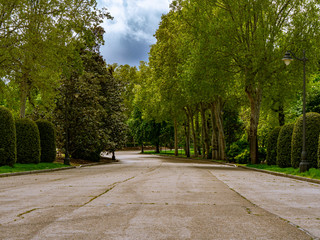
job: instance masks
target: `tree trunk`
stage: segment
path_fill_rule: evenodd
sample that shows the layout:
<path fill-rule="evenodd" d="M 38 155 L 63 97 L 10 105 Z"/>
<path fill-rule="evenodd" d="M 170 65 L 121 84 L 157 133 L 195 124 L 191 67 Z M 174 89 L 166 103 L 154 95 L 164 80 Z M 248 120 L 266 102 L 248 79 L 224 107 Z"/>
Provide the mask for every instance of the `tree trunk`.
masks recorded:
<path fill-rule="evenodd" d="M 178 156 L 178 131 L 177 127 L 178 128 L 177 124 L 177 120 L 175 118 L 174 120 L 174 140 L 175 156 Z"/>
<path fill-rule="evenodd" d="M 116 152 L 112 151 L 112 160 L 116 160 L 115 153 Z"/>
<path fill-rule="evenodd" d="M 199 129 L 200 131 L 199 120 L 199 114 L 198 109 L 195 116 L 195 123 L 196 135 L 198 146 L 198 157 L 199 155 L 201 156 L 200 140 L 200 133 Z"/>
<path fill-rule="evenodd" d="M 249 138 L 250 152 L 250 159 L 252 164 L 256 164 L 259 163 L 258 154 L 258 137 L 257 132 L 259 120 L 261 101 L 262 94 L 262 90 L 259 88 L 255 88 L 252 86 L 247 86 L 246 88 L 246 92 L 250 102 L 251 111 L 250 120 Z"/>
<path fill-rule="evenodd" d="M 187 110 L 185 109 L 186 116 L 185 127 L 185 132 L 186 142 L 185 149 L 185 153 L 188 158 L 190 157 L 190 126 L 188 114 Z"/>
<path fill-rule="evenodd" d="M 212 129 L 212 159 L 220 159 L 218 148 L 219 147 L 217 135 L 216 126 L 217 125 L 215 120 L 215 116 L 214 107 L 215 109 L 214 103 L 212 103 L 210 109 L 211 113 Z"/>
<path fill-rule="evenodd" d="M 26 107 L 27 97 L 29 92 L 29 88 L 30 88 L 28 84 L 28 74 L 23 74 L 22 79 L 21 85 L 20 102 L 20 118 L 24 118 L 25 116 Z"/>
<path fill-rule="evenodd" d="M 285 119 L 284 108 L 282 104 L 279 106 L 278 118 L 279 120 L 279 125 L 281 126 L 285 125 Z"/>
<path fill-rule="evenodd" d="M 202 127 L 204 143 L 205 148 L 203 150 L 203 154 L 206 159 L 208 159 L 208 155 L 210 150 L 210 142 L 208 134 L 207 121 L 206 122 L 205 111 L 206 111 L 205 107 L 203 103 L 201 103 L 201 115 Z"/>
<path fill-rule="evenodd" d="M 194 147 L 194 156 L 197 157 L 198 157 L 198 143 L 195 130 L 194 123 L 194 117 L 191 109 L 189 108 L 187 108 L 187 110 L 189 113 L 189 119 L 190 121 L 192 134 Z"/>
<path fill-rule="evenodd" d="M 220 160 L 226 160 L 226 144 L 223 126 L 222 117 L 222 102 L 221 98 L 218 98 L 216 102 L 214 104 L 214 109 L 213 107 L 214 112 L 215 120 L 218 131 L 218 151 L 219 151 L 218 155 Z"/>
<path fill-rule="evenodd" d="M 160 153 L 160 145 L 158 141 L 156 144 L 156 153 Z"/>
<path fill-rule="evenodd" d="M 141 153 L 144 153 L 144 145 L 142 141 L 141 146 Z"/>

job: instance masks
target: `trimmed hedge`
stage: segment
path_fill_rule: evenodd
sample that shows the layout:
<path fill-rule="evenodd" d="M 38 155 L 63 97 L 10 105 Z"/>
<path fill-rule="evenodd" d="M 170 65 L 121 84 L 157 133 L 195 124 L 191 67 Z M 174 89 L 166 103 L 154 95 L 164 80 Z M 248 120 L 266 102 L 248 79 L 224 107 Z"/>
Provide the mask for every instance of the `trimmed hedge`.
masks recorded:
<path fill-rule="evenodd" d="M 12 166 L 15 164 L 16 160 L 16 133 L 15 126 L 12 114 L 7 108 L 0 106 L 0 166 L 2 166 L 7 165 Z"/>
<path fill-rule="evenodd" d="M 25 164 L 26 163 L 39 163 L 40 161 L 40 156 L 41 152 L 40 145 L 40 140 L 39 131 L 37 126 L 36 123 L 29 119 L 24 118 L 26 119 L 20 119 L 16 120 L 16 124 L 17 146 L 17 162 Z"/>
<path fill-rule="evenodd" d="M 268 136 L 266 145 L 267 147 L 267 155 L 266 160 L 268 165 L 275 165 L 277 160 L 277 144 L 279 133 L 281 129 L 281 127 L 277 126 L 279 127 L 276 127 L 270 132 Z"/>
<path fill-rule="evenodd" d="M 56 143 L 54 125 L 50 122 L 46 120 L 37 120 L 36 123 L 38 127 L 40 136 L 41 154 L 41 162 L 47 162 L 51 163 L 55 161 L 56 157 Z"/>
<path fill-rule="evenodd" d="M 318 150 L 317 154 L 318 166 L 320 169 L 320 142 L 319 140 L 318 142 Z M 320 141 L 320 136 L 319 134 L 319 139 Z"/>
<path fill-rule="evenodd" d="M 291 166 L 291 143 L 294 126 L 293 122 L 292 124 L 290 124 L 284 125 L 281 129 L 279 133 L 277 147 L 277 165 L 282 168 L 289 167 Z"/>
<path fill-rule="evenodd" d="M 317 154 L 318 150 L 318 144 L 320 129 L 320 114 L 312 112 L 306 114 L 306 143 L 307 161 L 311 163 L 311 167 L 317 168 L 318 166 Z M 292 137 L 291 154 L 291 164 L 294 168 L 298 168 L 301 160 L 303 127 L 303 115 L 297 119 L 295 124 Z"/>

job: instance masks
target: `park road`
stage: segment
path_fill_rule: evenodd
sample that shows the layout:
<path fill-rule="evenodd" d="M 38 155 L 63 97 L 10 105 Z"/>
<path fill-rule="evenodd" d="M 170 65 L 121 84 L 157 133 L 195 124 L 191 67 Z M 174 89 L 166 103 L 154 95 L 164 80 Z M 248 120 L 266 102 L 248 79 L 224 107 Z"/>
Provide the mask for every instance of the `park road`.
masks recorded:
<path fill-rule="evenodd" d="M 230 166 L 220 165 L 203 161 L 175 159 L 149 155 L 141 155 L 135 152 L 119 152 L 117 156 L 120 160 L 119 163 L 81 168 L 55 172 L 0 178 L 0 239 L 104 239 L 108 240 L 117 239 L 155 240 L 160 239 L 263 239 L 312 239 L 309 235 L 295 226 L 253 204 L 231 189 L 214 175 L 215 170 L 230 172 L 238 170 Z"/>

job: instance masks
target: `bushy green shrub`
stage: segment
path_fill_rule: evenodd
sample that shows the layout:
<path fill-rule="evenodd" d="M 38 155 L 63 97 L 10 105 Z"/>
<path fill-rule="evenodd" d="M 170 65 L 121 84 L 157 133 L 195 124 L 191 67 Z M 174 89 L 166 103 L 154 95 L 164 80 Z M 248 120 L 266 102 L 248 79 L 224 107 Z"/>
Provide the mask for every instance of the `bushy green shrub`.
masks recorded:
<path fill-rule="evenodd" d="M 234 157 L 235 162 L 239 164 L 246 164 L 250 163 L 250 152 L 249 148 L 244 148 L 241 153 Z M 266 156 L 266 152 L 265 148 L 259 147 L 258 152 L 258 156 L 259 162 L 260 162 L 264 161 Z"/>
<path fill-rule="evenodd" d="M 54 125 L 50 122 L 46 120 L 37 120 L 36 123 L 38 127 L 40 136 L 41 154 L 41 162 L 54 162 L 56 158 L 56 151 L 55 134 Z"/>
<path fill-rule="evenodd" d="M 249 147 L 249 143 L 246 141 L 242 139 L 239 140 L 231 144 L 230 147 L 229 152 L 228 150 L 227 155 L 230 161 L 234 161 L 236 156 L 237 156 L 243 152 L 246 148 L 248 151 Z"/>
<path fill-rule="evenodd" d="M 279 127 L 276 127 L 270 132 L 268 136 L 266 146 L 267 144 L 267 155 L 266 160 L 268 165 L 274 165 L 276 164 L 277 154 L 277 142 L 279 134 L 281 127 L 277 126 Z"/>
<path fill-rule="evenodd" d="M 318 166 L 320 169 L 320 142 L 319 140 L 318 142 L 318 150 L 317 154 Z M 319 139 L 320 141 L 320 136 L 319 134 Z"/>
<path fill-rule="evenodd" d="M 249 163 L 250 155 L 250 151 L 247 149 L 243 149 L 245 150 L 241 152 L 243 153 L 241 153 L 234 158 L 236 162 L 237 163 L 241 164 L 245 164 Z"/>
<path fill-rule="evenodd" d="M 311 163 L 311 167 L 318 168 L 317 158 L 318 144 L 320 129 L 320 114 L 311 112 L 306 114 L 306 143 L 307 161 Z M 292 137 L 291 154 L 291 164 L 294 168 L 298 168 L 301 160 L 302 145 L 303 125 L 303 118 L 302 116 L 297 119 L 295 124 Z"/>
<path fill-rule="evenodd" d="M 29 119 L 24 118 L 26 119 L 20 119 L 16 120 L 16 125 L 17 147 L 17 162 L 20 163 L 39 163 L 40 161 L 40 156 L 41 152 L 40 145 L 40 140 L 39 131 L 37 126 L 36 123 Z"/>
<path fill-rule="evenodd" d="M 277 165 L 283 168 L 292 166 L 291 165 L 291 143 L 294 126 L 293 122 L 292 124 L 288 124 L 283 126 L 280 131 L 278 138 L 277 151 Z"/>
<path fill-rule="evenodd" d="M 16 135 L 15 126 L 12 114 L 11 113 L 7 108 L 0 106 L 0 166 L 7 165 L 12 166 L 15 164 L 16 160 Z"/>

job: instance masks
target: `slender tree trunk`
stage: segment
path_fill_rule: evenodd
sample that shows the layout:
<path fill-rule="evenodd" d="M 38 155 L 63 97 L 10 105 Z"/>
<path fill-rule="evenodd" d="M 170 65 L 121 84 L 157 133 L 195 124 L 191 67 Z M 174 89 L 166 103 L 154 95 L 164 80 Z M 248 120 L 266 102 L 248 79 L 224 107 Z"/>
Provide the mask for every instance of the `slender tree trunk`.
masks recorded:
<path fill-rule="evenodd" d="M 144 153 L 144 145 L 142 141 L 141 146 L 141 153 Z"/>
<path fill-rule="evenodd" d="M 20 118 L 24 118 L 25 116 L 26 107 L 27 97 L 29 92 L 28 79 L 28 74 L 23 74 L 22 79 L 21 85 L 20 90 L 21 88 L 20 99 Z"/>
<path fill-rule="evenodd" d="M 178 156 L 178 130 L 177 121 L 178 120 L 174 119 L 174 142 L 175 156 Z"/>
<path fill-rule="evenodd" d="M 116 152 L 112 151 L 112 160 L 116 160 L 115 153 Z"/>
<path fill-rule="evenodd" d="M 219 146 L 218 139 L 217 135 L 216 126 L 217 125 L 215 119 L 215 113 L 214 109 L 215 107 L 214 103 L 212 103 L 210 109 L 211 113 L 212 129 L 212 159 L 220 159 L 219 151 L 218 150 Z"/>
<path fill-rule="evenodd" d="M 190 157 L 190 135 L 189 131 L 188 120 L 187 120 L 184 125 L 185 135 L 185 153 L 188 158 Z"/>
<path fill-rule="evenodd" d="M 224 160 L 226 160 L 226 144 L 223 126 L 222 117 L 221 112 L 222 114 L 222 102 L 221 98 L 218 98 L 214 105 L 214 112 L 215 120 L 218 131 L 218 141 L 219 159 Z"/>
<path fill-rule="evenodd" d="M 159 143 L 156 143 L 156 153 L 160 153 L 160 147 Z"/>
<path fill-rule="evenodd" d="M 190 156 L 190 125 L 189 121 L 188 112 L 186 108 L 185 110 L 186 115 L 185 128 L 186 144 L 185 148 L 186 155 L 189 159 Z"/>
<path fill-rule="evenodd" d="M 262 94 L 262 90 L 259 88 L 255 88 L 252 86 L 247 86 L 246 88 L 246 92 L 250 102 L 251 111 L 250 120 L 249 138 L 250 152 L 250 159 L 252 164 L 255 164 L 259 162 L 258 155 L 258 137 L 257 133 L 259 120 L 261 101 Z"/>
<path fill-rule="evenodd" d="M 200 140 L 200 133 L 199 118 L 199 114 L 198 109 L 195 115 L 195 123 L 196 135 L 198 146 L 198 156 L 201 155 Z"/>
<path fill-rule="evenodd" d="M 205 148 L 204 147 L 203 153 L 206 159 L 208 159 L 208 155 L 210 150 L 210 140 L 209 140 L 207 124 L 205 113 L 206 110 L 204 105 L 205 104 L 201 103 L 201 117 L 203 133 L 203 136 Z"/>
<path fill-rule="evenodd" d="M 279 125 L 281 126 L 285 125 L 285 119 L 284 108 L 282 104 L 279 106 L 278 118 L 279 120 Z"/>
<path fill-rule="evenodd" d="M 189 112 L 189 117 L 190 121 L 192 134 L 194 147 L 194 156 L 197 157 L 198 157 L 198 146 L 197 146 L 198 144 L 195 130 L 194 123 L 194 116 L 191 109 L 189 108 L 187 108 L 188 114 Z"/>

